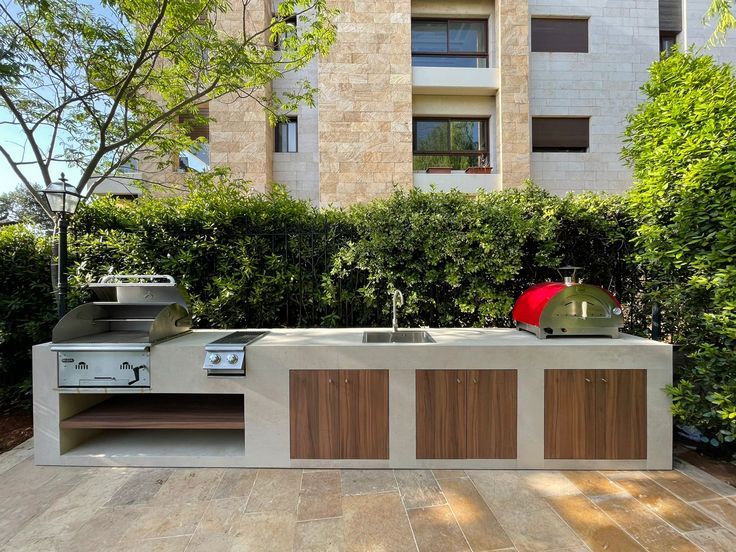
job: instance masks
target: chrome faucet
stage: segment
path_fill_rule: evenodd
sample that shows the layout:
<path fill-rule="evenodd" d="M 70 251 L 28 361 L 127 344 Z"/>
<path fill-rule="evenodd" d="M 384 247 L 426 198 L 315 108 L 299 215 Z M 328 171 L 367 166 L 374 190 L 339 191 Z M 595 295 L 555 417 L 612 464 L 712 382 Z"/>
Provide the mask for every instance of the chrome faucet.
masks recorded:
<path fill-rule="evenodd" d="M 396 332 L 398 331 L 397 306 L 404 306 L 404 298 L 402 292 L 397 289 L 392 292 L 392 301 L 393 317 L 392 321 L 393 331 Z M 397 298 L 401 299 L 398 305 L 397 305 Z"/>

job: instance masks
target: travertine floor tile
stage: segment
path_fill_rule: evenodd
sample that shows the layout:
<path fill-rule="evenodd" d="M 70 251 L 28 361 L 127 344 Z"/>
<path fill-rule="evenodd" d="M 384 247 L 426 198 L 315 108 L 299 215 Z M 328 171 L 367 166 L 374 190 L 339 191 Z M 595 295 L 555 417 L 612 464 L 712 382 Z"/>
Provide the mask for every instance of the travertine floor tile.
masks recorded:
<path fill-rule="evenodd" d="M 221 499 L 238 497 L 247 499 L 251 492 L 257 475 L 258 469 L 250 469 L 230 468 L 225 470 L 222 478 L 213 496 L 214 499 Z"/>
<path fill-rule="evenodd" d="M 212 497 L 223 476 L 224 469 L 199 468 L 201 469 L 176 469 L 163 484 L 158 492 L 148 503 L 153 504 L 170 504 L 176 502 L 196 502 L 209 501 Z"/>
<path fill-rule="evenodd" d="M 115 549 L 120 541 L 132 527 L 136 525 L 143 511 L 139 508 L 128 506 L 99 508 L 89 519 L 70 539 L 68 543 L 69 549 L 78 552 L 97 552 L 104 550 Z"/>
<path fill-rule="evenodd" d="M 453 470 L 447 469 L 449 470 L 432 470 L 433 474 L 437 480 L 443 479 L 458 478 L 463 478 L 468 476 L 464 470 Z"/>
<path fill-rule="evenodd" d="M 312 520 L 337 517 L 342 515 L 342 500 L 340 474 L 337 470 L 327 472 L 312 472 L 303 474 L 298 506 L 298 520 Z"/>
<path fill-rule="evenodd" d="M 393 492 L 397 491 L 396 481 L 393 470 L 354 470 L 343 469 L 341 473 L 342 492 L 344 496 L 353 495 L 372 494 L 386 492 Z"/>
<path fill-rule="evenodd" d="M 324 519 L 300 522 L 296 523 L 296 531 L 294 544 L 293 548 L 294 552 L 343 552 L 345 548 L 343 533 L 343 518 L 332 518 L 330 519 Z"/>
<path fill-rule="evenodd" d="M 146 504 L 155 496 L 174 471 L 173 469 L 142 469 L 131 474 L 130 478 L 122 485 L 104 506 L 123 506 L 137 504 Z"/>
<path fill-rule="evenodd" d="M 126 543 L 151 538 L 173 537 L 177 536 L 190 535 L 194 533 L 208 506 L 208 502 L 184 502 L 131 507 L 140 509 L 140 515 L 136 523 L 127 530 L 121 541 Z"/>
<path fill-rule="evenodd" d="M 686 536 L 706 552 L 733 552 L 736 548 L 736 534 L 722 527 L 700 530 L 686 533 Z"/>
<path fill-rule="evenodd" d="M 540 496 L 560 496 L 580 494 L 581 492 L 562 472 L 548 471 L 528 471 L 519 473 L 520 480 L 530 489 Z"/>
<path fill-rule="evenodd" d="M 252 491 L 248 500 L 246 509 L 247 513 L 282 511 L 296 514 L 302 476 L 301 470 L 279 469 L 260 469 L 254 483 Z"/>
<path fill-rule="evenodd" d="M 180 537 L 173 537 L 152 539 L 148 539 L 132 543 L 125 543 L 116 548 L 114 552 L 184 552 L 190 540 L 190 536 L 182 536 Z"/>
<path fill-rule="evenodd" d="M 731 529 L 736 531 L 736 501 L 724 498 L 714 499 L 695 503 L 696 506 L 704 511 L 708 515 L 713 518 L 721 524 Z"/>
<path fill-rule="evenodd" d="M 567 496 L 549 497 L 548 500 L 559 514 L 594 552 L 611 552 L 616 551 L 627 552 L 644 551 L 643 547 L 622 530 L 616 523 L 586 497 L 580 495 L 576 496 Z"/>
<path fill-rule="evenodd" d="M 409 552 L 416 549 L 411 529 L 398 492 L 378 494 L 343 496 L 343 508 L 345 551 L 352 552 L 378 551 L 385 552 Z"/>
<path fill-rule="evenodd" d="M 420 552 L 452 552 L 471 551 L 448 505 L 430 507 L 408 510 L 409 521 L 413 530 L 417 545 Z"/>
<path fill-rule="evenodd" d="M 691 531 L 713 527 L 717 525 L 713 520 L 692 506 L 679 499 L 650 479 L 618 479 L 618 483 L 635 498 L 650 508 L 666 521 L 681 531 Z"/>
<path fill-rule="evenodd" d="M 736 496 L 736 488 L 702 470 L 699 468 L 677 458 L 675 458 L 673 462 L 676 469 L 702 485 L 723 496 Z"/>
<path fill-rule="evenodd" d="M 662 486 L 683 500 L 688 502 L 719 498 L 718 494 L 678 471 L 674 470 L 670 471 L 653 471 L 647 472 L 648 476 Z"/>
<path fill-rule="evenodd" d="M 4 473 L 21 462 L 29 458 L 33 455 L 33 451 L 28 449 L 14 449 L 1 454 L 0 455 L 0 474 Z"/>
<path fill-rule="evenodd" d="M 502 526 L 519 551 L 545 551 L 560 550 L 583 546 L 582 542 L 569 527 L 555 512 L 545 500 L 545 508 L 532 510 L 527 512 L 516 510 L 493 510 Z"/>
<path fill-rule="evenodd" d="M 624 492 L 622 487 L 618 486 L 612 481 L 600 473 L 592 471 L 568 471 L 563 473 L 569 480 L 587 496 L 592 497 L 619 493 Z"/>
<path fill-rule="evenodd" d="M 500 470 L 496 471 L 484 470 L 466 470 L 482 497 L 495 513 L 500 511 L 511 512 L 519 511 L 528 513 L 549 508 L 549 506 L 539 494 L 522 479 L 518 472 Z"/>
<path fill-rule="evenodd" d="M 203 535 L 225 534 L 229 532 L 233 524 L 239 520 L 245 512 L 245 508 L 246 504 L 242 498 L 230 498 L 226 499 L 214 499 L 208 503 L 207 507 L 198 523 L 195 533 L 195 537 Z"/>
<path fill-rule="evenodd" d="M 593 499 L 595 504 L 615 521 L 648 550 L 655 550 L 663 552 L 697 552 L 697 548 L 681 534 L 635 499 L 629 496 L 619 494 L 603 496 Z"/>
<path fill-rule="evenodd" d="M 295 513 L 271 511 L 270 512 L 246 513 L 232 527 L 230 533 L 234 539 L 235 547 L 231 550 L 241 552 L 261 552 L 265 550 L 272 552 L 292 552 L 295 534 L 296 518 Z"/>
<path fill-rule="evenodd" d="M 430 470 L 395 470 L 394 472 L 399 488 L 405 508 L 409 509 L 414 508 L 420 508 L 445 504 L 446 501 L 435 478 Z"/>
<path fill-rule="evenodd" d="M 440 486 L 471 548 L 475 551 L 486 551 L 506 549 L 513 546 L 512 542 L 478 492 L 470 479 L 445 479 L 440 481 Z"/>

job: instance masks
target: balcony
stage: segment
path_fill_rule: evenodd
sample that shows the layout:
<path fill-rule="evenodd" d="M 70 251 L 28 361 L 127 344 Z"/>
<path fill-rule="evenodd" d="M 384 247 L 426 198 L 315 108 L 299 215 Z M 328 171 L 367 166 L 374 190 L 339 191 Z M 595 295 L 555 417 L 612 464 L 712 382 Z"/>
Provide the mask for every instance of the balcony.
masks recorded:
<path fill-rule="evenodd" d="M 498 91 L 500 78 L 498 69 L 494 68 L 441 67 L 420 67 L 415 66 L 412 70 L 413 94 L 438 95 L 493 95 Z"/>

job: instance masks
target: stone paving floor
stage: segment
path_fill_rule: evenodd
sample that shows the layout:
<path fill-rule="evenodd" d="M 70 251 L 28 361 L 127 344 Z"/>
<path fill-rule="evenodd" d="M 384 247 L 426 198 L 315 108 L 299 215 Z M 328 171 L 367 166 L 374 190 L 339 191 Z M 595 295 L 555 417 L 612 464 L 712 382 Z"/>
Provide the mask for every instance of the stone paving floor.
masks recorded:
<path fill-rule="evenodd" d="M 677 472 L 567 472 L 545 471 L 214 469 L 90 468 L 35 467 L 32 462 L 32 442 L 0 455 L 0 551 L 207 551 L 317 551 L 439 551 L 545 550 L 556 551 L 736 551 L 736 489 L 692 466 L 679 462 Z"/>

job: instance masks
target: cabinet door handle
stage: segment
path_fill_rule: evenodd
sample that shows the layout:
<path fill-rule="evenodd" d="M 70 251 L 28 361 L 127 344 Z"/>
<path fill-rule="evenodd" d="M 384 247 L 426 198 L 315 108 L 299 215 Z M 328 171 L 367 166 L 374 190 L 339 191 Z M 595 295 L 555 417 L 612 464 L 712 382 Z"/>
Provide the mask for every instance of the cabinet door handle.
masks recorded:
<path fill-rule="evenodd" d="M 585 380 L 587 383 L 591 383 L 591 379 L 590 379 L 586 377 Z"/>
<path fill-rule="evenodd" d="M 328 380 L 331 385 L 333 383 L 333 379 L 332 378 L 328 378 L 330 379 Z"/>
<path fill-rule="evenodd" d="M 601 378 L 601 380 L 603 383 L 607 383 L 608 382 L 606 378 Z"/>
<path fill-rule="evenodd" d="M 475 384 L 479 383 L 478 382 L 477 378 L 473 378 L 473 383 Z"/>
<path fill-rule="evenodd" d="M 346 377 L 345 382 L 346 384 L 350 382 L 348 380 Z"/>
<path fill-rule="evenodd" d="M 460 378 L 457 378 L 457 382 L 458 384 L 462 383 Z"/>

